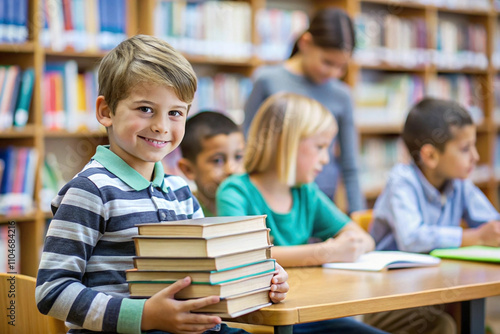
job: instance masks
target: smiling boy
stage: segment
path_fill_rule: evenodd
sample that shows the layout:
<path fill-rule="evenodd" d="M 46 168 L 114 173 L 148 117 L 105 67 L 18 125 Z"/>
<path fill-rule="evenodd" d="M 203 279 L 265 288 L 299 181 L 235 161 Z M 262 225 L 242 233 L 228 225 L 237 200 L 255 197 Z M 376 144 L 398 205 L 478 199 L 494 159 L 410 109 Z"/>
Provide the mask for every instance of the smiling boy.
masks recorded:
<path fill-rule="evenodd" d="M 96 117 L 107 129 L 110 146 L 98 146 L 96 153 L 89 163 L 67 184 L 62 188 L 52 203 L 53 218 L 49 226 L 37 277 L 36 298 L 39 311 L 65 321 L 71 333 L 107 332 L 130 333 L 153 330 L 157 333 L 173 332 L 200 333 L 213 330 L 224 333 L 245 333 L 241 330 L 228 328 L 217 316 L 191 313 L 191 311 L 219 301 L 217 296 L 182 301 L 173 299 L 175 294 L 192 282 L 188 276 L 147 299 L 130 299 L 124 270 L 133 268 L 134 244 L 132 237 L 137 235 L 136 224 L 204 217 L 203 212 L 182 178 L 164 174 L 161 160 L 178 146 L 184 135 L 186 118 L 197 86 L 195 73 L 187 60 L 164 41 L 151 36 L 137 35 L 121 43 L 103 58 L 99 68 L 99 96 L 96 102 Z M 282 300 L 288 288 L 285 272 L 281 270 L 274 277 L 270 297 L 275 302 Z"/>
<path fill-rule="evenodd" d="M 205 216 L 216 216 L 216 205 L 215 196 L 220 183 L 233 174 L 244 172 L 243 157 L 245 146 L 245 140 L 242 130 L 230 119 L 219 112 L 203 111 L 189 118 L 186 123 L 186 135 L 180 146 L 183 156 L 178 163 L 179 168 L 187 178 L 195 182 L 197 188 L 196 197 L 199 201 Z"/>

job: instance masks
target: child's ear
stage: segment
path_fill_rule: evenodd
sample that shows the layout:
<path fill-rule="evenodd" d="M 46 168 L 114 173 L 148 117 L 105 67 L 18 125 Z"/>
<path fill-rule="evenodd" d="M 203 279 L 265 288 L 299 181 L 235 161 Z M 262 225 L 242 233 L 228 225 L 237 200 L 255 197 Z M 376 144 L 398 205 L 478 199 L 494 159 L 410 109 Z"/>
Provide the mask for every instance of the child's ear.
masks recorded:
<path fill-rule="evenodd" d="M 196 177 L 196 168 L 193 163 L 189 160 L 185 158 L 181 158 L 178 162 L 178 166 L 179 168 L 186 177 L 190 180 L 194 180 Z"/>
<path fill-rule="evenodd" d="M 440 153 L 436 147 L 430 144 L 424 144 L 420 150 L 420 157 L 422 164 L 428 168 L 433 169 L 438 165 Z"/>
<path fill-rule="evenodd" d="M 102 95 L 101 95 L 97 97 L 96 104 L 96 117 L 99 123 L 106 127 L 107 128 L 111 126 L 112 125 L 111 110 L 109 106 Z"/>
<path fill-rule="evenodd" d="M 305 51 L 309 46 L 313 44 L 313 38 L 311 33 L 307 32 L 306 32 L 299 38 L 298 42 L 298 46 L 301 51 Z"/>

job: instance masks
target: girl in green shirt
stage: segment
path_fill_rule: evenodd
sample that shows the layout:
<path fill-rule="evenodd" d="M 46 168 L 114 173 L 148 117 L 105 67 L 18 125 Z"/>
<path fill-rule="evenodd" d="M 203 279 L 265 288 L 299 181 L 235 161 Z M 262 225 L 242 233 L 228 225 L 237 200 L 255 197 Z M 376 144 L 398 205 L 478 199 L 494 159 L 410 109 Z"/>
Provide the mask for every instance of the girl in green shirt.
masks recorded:
<path fill-rule="evenodd" d="M 337 126 L 334 118 L 318 101 L 293 93 L 278 93 L 268 98 L 260 108 L 251 124 L 244 161 L 247 174 L 231 176 L 220 186 L 217 195 L 217 209 L 219 215 L 242 215 L 267 214 L 267 222 L 275 246 L 272 251 L 274 257 L 284 267 L 311 265 L 320 265 L 327 262 L 354 261 L 362 254 L 374 249 L 374 241 L 369 235 L 336 207 L 319 189 L 313 182 L 316 176 L 329 161 L 328 148 L 337 131 Z M 307 243 L 311 237 L 322 239 L 320 243 Z"/>

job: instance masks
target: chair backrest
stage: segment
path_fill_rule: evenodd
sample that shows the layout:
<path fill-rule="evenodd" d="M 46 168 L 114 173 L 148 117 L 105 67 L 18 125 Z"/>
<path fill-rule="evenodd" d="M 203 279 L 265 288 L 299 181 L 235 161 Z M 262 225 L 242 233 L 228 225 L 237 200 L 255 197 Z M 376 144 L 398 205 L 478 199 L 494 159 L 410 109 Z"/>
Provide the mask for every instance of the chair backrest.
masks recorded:
<path fill-rule="evenodd" d="M 368 232 L 371 223 L 373 218 L 373 210 L 371 209 L 366 209 L 368 210 L 364 210 L 356 211 L 351 213 L 351 219 L 359 225 L 366 231 Z"/>
<path fill-rule="evenodd" d="M 0 307 L 1 311 L 0 320 L 0 333 L 7 334 L 41 333 L 54 334 L 66 333 L 66 328 L 63 321 L 41 314 L 37 308 L 35 298 L 35 292 L 36 282 L 35 278 L 29 276 L 17 274 L 0 273 Z"/>

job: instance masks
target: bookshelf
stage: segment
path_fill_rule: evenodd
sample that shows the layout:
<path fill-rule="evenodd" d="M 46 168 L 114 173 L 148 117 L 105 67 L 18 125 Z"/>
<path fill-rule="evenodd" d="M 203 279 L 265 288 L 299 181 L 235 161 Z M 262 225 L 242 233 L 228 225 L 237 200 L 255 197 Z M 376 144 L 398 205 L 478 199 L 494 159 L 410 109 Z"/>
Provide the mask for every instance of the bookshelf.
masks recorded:
<path fill-rule="evenodd" d="M 209 29 L 226 20 L 236 27 L 232 33 L 242 38 L 237 51 L 227 54 L 219 52 L 231 45 L 231 39 L 195 42 L 195 53 L 180 47 L 200 77 L 213 78 L 218 74 L 233 75 L 237 78 L 248 78 L 259 66 L 279 61 L 279 59 L 263 59 L 261 52 L 248 52 L 248 45 L 253 45 L 257 51 L 265 42 L 261 23 L 257 24 L 260 10 L 268 8 L 290 11 L 298 9 L 308 14 L 321 7 L 334 6 L 343 8 L 356 20 L 362 14 L 375 14 L 380 21 L 387 15 L 392 15 L 391 22 L 396 22 L 406 29 L 415 23 L 416 29 L 427 36 L 411 47 L 426 51 L 438 49 L 438 32 L 444 21 L 452 21 L 444 27 L 450 32 L 457 29 L 453 22 L 479 27 L 479 36 L 484 39 L 483 45 L 476 46 L 480 51 L 477 60 L 481 63 L 481 54 L 485 55 L 486 66 L 466 66 L 450 68 L 428 60 L 431 55 L 418 56 L 418 62 L 408 66 L 408 56 L 389 61 L 353 57 L 344 80 L 353 87 L 353 93 L 369 76 L 381 81 L 390 77 L 411 82 L 420 81 L 425 89 L 436 80 L 459 76 L 466 85 L 475 87 L 474 96 L 480 100 L 483 120 L 478 123 L 478 148 L 481 158 L 476 182 L 494 204 L 499 209 L 500 172 L 493 172 L 500 169 L 500 42 L 500 15 L 492 0 L 468 2 L 491 7 L 450 8 L 445 5 L 451 1 L 353 0 L 292 0 L 248 0 L 243 1 L 231 1 L 226 9 L 236 7 L 245 20 L 237 20 L 218 8 L 204 9 L 215 16 L 195 17 L 204 22 L 215 22 L 197 29 Z M 94 47 L 82 50 L 76 45 L 71 44 L 78 32 L 74 32 L 66 47 L 53 46 L 43 19 L 47 4 L 62 3 L 58 0 L 27 0 L 28 8 L 27 26 L 28 36 L 26 41 L 19 43 L 9 43 L 0 39 L 0 65 L 18 65 L 22 69 L 33 67 L 35 74 L 35 82 L 27 125 L 21 128 L 0 129 L 0 148 L 14 145 L 34 148 L 38 153 L 34 193 L 34 210 L 23 214 L 0 216 L 1 226 L 15 220 L 21 238 L 19 242 L 21 273 L 35 277 L 47 222 L 51 216 L 40 203 L 47 203 L 46 193 L 41 193 L 44 158 L 48 155 L 56 156 L 60 171 L 67 178 L 72 177 L 94 153 L 95 146 L 106 142 L 106 134 L 96 129 L 85 129 L 69 130 L 64 127 L 48 130 L 44 123 L 44 100 L 47 93 L 43 78 L 46 64 L 76 61 L 79 73 L 92 70 L 106 52 Z M 122 0 L 126 5 L 126 20 L 114 18 L 123 25 L 120 33 L 130 36 L 139 33 L 157 35 L 157 0 Z M 403 124 L 371 123 L 367 122 L 358 126 L 362 146 L 375 147 L 385 140 L 392 143 L 392 148 L 397 147 L 396 140 Z M 365 190 L 366 197 L 372 202 L 380 192 L 381 187 L 370 187 Z M 392 56 L 402 53 L 398 43 L 380 46 L 392 52 Z M 301 13 L 294 13 L 295 24 L 304 24 Z M 206 1 L 193 1 L 192 16 L 194 11 L 202 11 L 193 7 L 204 5 Z M 217 38 L 217 31 L 209 31 L 212 38 Z M 85 0 L 96 5 L 100 0 Z M 242 115 L 235 111 L 232 115 L 236 118 Z M 177 5 L 187 7 L 180 1 L 175 1 Z M 83 0 L 70 0 L 77 3 Z M 451 48 L 457 45 L 445 46 Z"/>
<path fill-rule="evenodd" d="M 38 154 L 35 177 L 33 209 L 25 212 L 9 212 L 5 215 L 0 215 L 0 225 L 5 226 L 14 220 L 16 230 L 19 234 L 20 239 L 16 241 L 16 247 L 19 252 L 19 256 L 15 261 L 20 264 L 20 273 L 32 276 L 36 275 L 46 229 L 47 220 L 51 218 L 50 207 L 41 207 L 41 203 L 48 203 L 42 197 L 42 172 L 45 155 L 49 152 L 57 153 L 61 161 L 65 159 L 72 163 L 66 163 L 68 171 L 66 177 L 70 177 L 83 166 L 83 162 L 91 157 L 97 144 L 106 143 L 106 135 L 101 131 L 87 131 L 48 130 L 44 125 L 44 100 L 46 93 L 43 81 L 45 65 L 52 62 L 63 62 L 69 60 L 75 60 L 79 71 L 92 68 L 106 52 L 97 50 L 77 52 L 72 47 L 57 51 L 42 44 L 41 38 L 44 28 L 44 16 L 47 12 L 49 6 L 60 5 L 62 1 L 44 0 L 26 0 L 27 8 L 26 26 L 28 31 L 27 41 L 14 43 L 5 39 L 4 35 L 0 35 L 0 65 L 17 65 L 23 70 L 30 67 L 34 69 L 35 79 L 27 124 L 23 127 L 13 127 L 0 130 L 0 149 L 10 146 L 21 147 L 29 147 L 35 149 Z M 127 8 L 127 36 L 135 35 L 137 28 L 136 22 L 137 0 L 122 0 Z M 72 148 L 72 157 L 65 148 Z"/>

